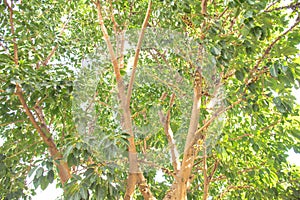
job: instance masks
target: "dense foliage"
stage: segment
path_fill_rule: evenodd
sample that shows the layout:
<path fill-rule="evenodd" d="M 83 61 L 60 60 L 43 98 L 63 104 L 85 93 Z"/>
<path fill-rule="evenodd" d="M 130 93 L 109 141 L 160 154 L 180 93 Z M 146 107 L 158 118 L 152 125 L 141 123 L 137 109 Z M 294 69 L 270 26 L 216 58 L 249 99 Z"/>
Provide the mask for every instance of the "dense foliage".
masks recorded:
<path fill-rule="evenodd" d="M 300 63 L 298 46 L 300 39 L 300 5 L 296 0 L 285 5 L 277 1 L 233 0 L 223 1 L 178 1 L 166 0 L 149 2 L 145 1 L 67 1 L 57 0 L 43 1 L 35 0 L 5 1 L 0 3 L 0 142 L 0 199 L 29 199 L 36 192 L 28 186 L 44 189 L 55 180 L 64 191 L 64 199 L 128 199 L 128 193 L 135 199 L 168 199 L 176 199 L 170 188 L 182 189 L 187 199 L 253 199 L 298 199 L 300 195 L 300 168 L 287 163 L 287 151 L 291 149 L 300 154 L 300 110 L 291 90 L 300 88 Z M 137 71 L 131 70 L 136 53 L 135 47 L 143 24 L 148 27 L 138 60 Z M 131 179 L 131 152 L 137 155 L 140 170 L 136 179 Z M 132 43 L 124 55 L 120 51 L 122 42 L 123 30 L 127 31 L 125 40 Z M 104 40 L 107 33 L 110 37 L 117 59 L 111 61 L 110 46 Z M 131 77 L 135 72 L 135 80 L 131 97 L 122 98 L 122 90 L 130 92 Z M 182 167 L 191 162 L 191 172 L 185 173 L 175 163 L 176 158 Z M 155 179 L 158 171 L 164 171 L 164 180 Z M 201 105 L 197 110 L 193 106 L 197 97 Z M 136 186 L 141 189 L 132 194 L 128 191 Z M 188 153 L 187 146 L 192 146 L 193 155 Z M 174 134 L 175 145 L 170 136 L 170 129 Z M 180 153 L 173 160 L 175 149 Z M 127 109 L 125 101 L 131 101 Z M 197 128 L 189 134 L 193 125 Z M 180 184 L 179 178 L 187 181 Z M 145 192 L 150 187 L 151 194 Z"/>

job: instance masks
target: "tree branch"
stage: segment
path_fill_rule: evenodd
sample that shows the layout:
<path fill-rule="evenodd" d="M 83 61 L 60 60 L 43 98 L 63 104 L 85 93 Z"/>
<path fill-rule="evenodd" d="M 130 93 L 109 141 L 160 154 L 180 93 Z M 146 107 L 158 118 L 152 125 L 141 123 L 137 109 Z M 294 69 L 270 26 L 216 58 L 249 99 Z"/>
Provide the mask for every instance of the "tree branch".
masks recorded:
<path fill-rule="evenodd" d="M 266 163 L 263 162 L 262 163 L 258 163 L 258 164 L 257 166 L 243 169 L 237 172 L 238 175 L 242 175 L 241 174 L 249 172 L 255 170 L 260 169 L 258 168 L 262 166 Z M 211 179 L 211 182 L 214 182 L 219 180 L 223 180 L 227 178 L 227 176 L 226 176 L 222 174 L 222 175 L 219 176 L 213 179 Z"/>
<path fill-rule="evenodd" d="M 215 173 L 217 169 L 219 164 L 219 160 L 216 159 L 212 170 L 209 176 L 209 181 L 211 181 L 213 176 L 214 176 Z"/>
<path fill-rule="evenodd" d="M 175 98 L 175 94 L 173 93 L 171 96 L 169 104 L 169 110 L 168 110 L 166 115 L 164 116 L 162 111 L 159 111 L 160 120 L 162 124 L 164 127 L 164 131 L 166 135 L 169 145 L 170 150 L 171 152 L 171 156 L 173 168 L 175 173 L 177 174 L 180 168 L 180 165 L 178 155 L 179 157 L 178 151 L 176 147 L 175 141 L 173 137 L 173 132 L 170 126 L 170 112 L 172 107 L 174 103 Z"/>
<path fill-rule="evenodd" d="M 206 140 L 205 134 L 203 137 L 203 171 L 202 169 L 203 173 L 204 183 L 203 196 L 203 200 L 207 200 L 209 193 L 209 182 L 210 182 L 208 177 L 207 162 L 207 153 L 205 138 Z"/>
<path fill-rule="evenodd" d="M 6 55 L 9 56 L 12 61 L 14 61 L 14 57 L 10 55 L 9 50 L 1 41 L 5 41 L 3 40 L 0 41 L 0 46 L 2 46 L 5 51 Z"/>
<path fill-rule="evenodd" d="M 95 3 L 96 5 L 98 16 L 99 23 L 101 30 L 103 34 L 104 39 L 107 45 L 111 59 L 113 66 L 113 67 L 117 82 L 118 83 L 122 82 L 122 78 L 120 72 L 119 65 L 118 67 L 118 62 L 115 55 L 113 48 L 113 47 L 109 38 L 109 36 L 106 28 L 104 24 L 104 21 L 102 15 L 101 8 L 102 10 L 101 5 L 99 0 L 97 0 Z"/>
<path fill-rule="evenodd" d="M 229 106 L 216 112 L 209 120 L 204 123 L 204 125 L 195 132 L 195 140 L 191 144 L 190 149 L 195 143 L 195 141 L 196 143 L 198 139 L 201 134 L 202 131 L 206 130 L 211 123 L 221 114 L 232 108 L 236 105 L 237 105 L 241 102 L 242 102 L 243 99 L 241 98 L 239 99 L 235 102 L 233 103 Z"/>
<path fill-rule="evenodd" d="M 278 41 L 288 33 L 300 23 L 300 18 L 298 18 L 292 26 L 286 30 L 275 39 L 266 49 L 260 59 L 259 59 L 254 67 L 251 71 L 252 73 L 256 70 L 257 70 L 262 61 L 263 61 L 270 52 L 271 50 Z"/>
<path fill-rule="evenodd" d="M 59 161 L 54 163 L 57 166 L 62 184 L 63 184 L 71 177 L 70 172 L 70 170 L 66 162 L 62 160 L 62 155 L 58 150 L 50 134 L 48 129 L 38 125 L 24 98 L 22 89 L 20 85 L 16 83 L 16 93 L 15 93 L 18 97 L 24 110 L 30 121 L 39 134 L 40 136 L 48 147 L 50 154 L 53 159 Z M 16 66 L 19 66 L 18 55 L 18 47 L 16 42 L 16 38 L 14 36 L 15 31 L 14 30 L 13 15 L 13 11 L 12 4 L 10 7 L 9 5 L 6 0 L 4 1 L 9 10 L 10 14 L 10 18 L 11 34 L 13 35 L 14 51 L 14 61 Z"/>
<path fill-rule="evenodd" d="M 117 22 L 115 21 L 114 12 L 113 14 L 113 9 L 112 0 L 109 0 L 110 8 L 111 21 L 113 22 L 113 29 L 115 33 L 116 36 L 118 32 L 118 26 L 119 26 Z"/>
<path fill-rule="evenodd" d="M 9 122 L 8 122 L 0 124 L 0 128 L 2 126 L 6 126 L 10 124 L 14 124 L 26 121 L 24 120 L 15 120 L 17 121 Z"/>
<path fill-rule="evenodd" d="M 271 12 L 280 10 L 285 9 L 289 9 L 296 10 L 294 9 L 300 8 L 300 2 L 296 3 L 291 3 L 290 5 L 279 7 L 269 10 L 268 11 L 269 7 L 263 12 Z M 272 4 L 271 5 L 272 7 Z"/>
<path fill-rule="evenodd" d="M 223 11 L 217 18 L 220 19 L 227 11 L 229 7 L 226 7 Z"/>
<path fill-rule="evenodd" d="M 120 67 L 117 60 L 110 40 L 108 34 L 106 27 L 105 27 L 101 11 L 101 5 L 99 0 L 95 2 L 96 5 L 100 27 L 107 45 L 113 66 L 116 79 L 117 83 L 119 98 L 121 102 L 120 106 L 123 112 L 122 126 L 123 130 L 127 132 L 130 136 L 128 138 L 129 146 L 128 144 L 129 170 L 129 174 L 127 180 L 127 184 L 126 191 L 124 197 L 125 200 L 133 198 L 135 187 L 138 183 L 138 185 L 142 194 L 145 199 L 155 199 L 152 194 L 148 185 L 147 184 L 142 172 L 140 170 L 138 164 L 136 148 L 134 139 L 134 135 L 132 127 L 131 111 L 129 105 L 130 100 L 130 96 L 126 97 L 124 84 L 122 78 L 120 71 Z M 145 20 L 146 21 L 143 25 L 142 31 L 137 48 L 136 58 L 138 58 L 138 54 L 140 50 L 141 43 L 140 39 L 142 39 L 145 31 L 146 25 L 144 28 L 144 24 L 147 23 L 146 17 L 149 18 L 150 13 L 149 6 L 151 6 L 151 2 L 150 0 Z"/>
<path fill-rule="evenodd" d="M 58 47 L 58 44 L 54 47 L 53 48 L 47 57 L 42 63 L 45 67 L 46 66 L 51 58 L 54 54 Z M 63 33 L 67 25 L 70 20 L 70 16 L 64 24 L 58 36 L 61 36 Z"/>
<path fill-rule="evenodd" d="M 268 10 L 277 3 L 281 1 L 280 0 L 276 0 L 276 1 L 270 3 L 265 10 L 265 12 Z"/>
<path fill-rule="evenodd" d="M 207 15 L 207 1 L 209 0 L 202 0 L 201 5 L 201 14 L 203 15 Z"/>
<path fill-rule="evenodd" d="M 281 122 L 281 119 L 278 120 L 267 126 L 266 126 L 260 130 L 258 131 L 263 132 L 264 132 L 264 131 L 269 129 L 275 126 L 280 122 Z M 235 138 L 229 138 L 230 141 L 233 141 L 241 139 L 244 137 L 254 137 L 254 134 L 245 133 L 245 134 L 239 136 Z"/>
<path fill-rule="evenodd" d="M 230 141 L 234 141 L 239 140 L 245 137 L 252 137 L 255 135 L 251 134 L 245 134 L 241 135 L 237 137 L 233 138 L 229 138 Z"/>
<path fill-rule="evenodd" d="M 49 131 L 46 127 L 40 126 L 38 124 L 28 106 L 24 98 L 22 90 L 20 86 L 16 84 L 16 94 L 18 97 L 24 109 L 26 114 L 29 118 L 34 127 L 42 138 L 45 144 L 48 146 L 50 154 L 53 159 L 58 161 L 59 162 L 54 162 L 56 166 L 57 165 L 59 173 L 59 174 L 62 184 L 63 184 L 71 177 L 70 172 L 70 170 L 66 162 L 62 160 L 62 155 L 58 150 L 53 140 Z"/>
<path fill-rule="evenodd" d="M 15 33 L 13 18 L 13 1 L 11 1 L 11 7 L 8 3 L 7 0 L 4 0 L 5 5 L 8 7 L 10 16 L 9 22 L 10 20 L 11 33 L 13 37 L 14 54 L 14 61 L 17 67 L 19 65 L 18 62 L 18 48 L 16 40 Z"/>
<path fill-rule="evenodd" d="M 129 106 L 132 93 L 135 76 L 137 66 L 140 52 L 143 38 L 144 38 L 145 33 L 147 26 L 151 13 L 151 9 L 152 1 L 150 0 L 148 2 L 148 6 L 147 10 L 143 23 L 136 48 L 135 53 L 134 61 L 133 62 L 132 73 L 131 75 L 129 84 L 127 92 L 127 103 Z"/>
<path fill-rule="evenodd" d="M 253 189 L 253 187 L 249 185 L 243 185 L 239 186 L 229 186 L 219 195 L 218 199 L 222 199 L 225 195 L 227 193 L 231 191 L 232 190 L 238 190 L 249 189 Z"/>
<path fill-rule="evenodd" d="M 180 170 L 172 186 L 171 192 L 166 195 L 164 199 L 171 199 L 176 198 L 181 199 L 185 199 L 187 194 L 187 188 L 189 188 L 191 179 L 190 178 L 192 169 L 194 162 L 196 151 L 194 148 L 189 148 L 194 145 L 191 145 L 195 139 L 195 133 L 198 127 L 199 121 L 199 117 L 201 103 L 202 87 L 202 75 L 201 68 L 198 67 L 195 72 L 194 85 L 194 91 L 193 104 L 188 132 L 188 133 L 185 145 L 183 158 Z"/>

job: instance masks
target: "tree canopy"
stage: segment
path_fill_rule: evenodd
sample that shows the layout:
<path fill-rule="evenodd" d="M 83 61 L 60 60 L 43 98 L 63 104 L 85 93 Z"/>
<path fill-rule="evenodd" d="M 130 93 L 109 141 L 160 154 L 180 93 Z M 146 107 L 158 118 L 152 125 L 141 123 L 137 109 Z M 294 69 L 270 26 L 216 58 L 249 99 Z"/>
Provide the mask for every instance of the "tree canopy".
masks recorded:
<path fill-rule="evenodd" d="M 177 1 L 173 0 L 149 1 L 80 0 L 76 1 L 48 0 L 24 0 L 14 1 L 4 0 L 0 5 L 0 145 L 0 199 L 30 199 L 39 186 L 43 190 L 56 179 L 57 187 L 64 189 L 64 199 L 268 199 L 300 199 L 300 168 L 287 162 L 287 151 L 292 149 L 300 154 L 300 110 L 292 91 L 300 87 L 300 55 L 298 47 L 300 40 L 300 3 L 295 0 L 285 4 L 277 0 Z M 158 173 L 164 173 L 163 177 L 158 178 Z"/>

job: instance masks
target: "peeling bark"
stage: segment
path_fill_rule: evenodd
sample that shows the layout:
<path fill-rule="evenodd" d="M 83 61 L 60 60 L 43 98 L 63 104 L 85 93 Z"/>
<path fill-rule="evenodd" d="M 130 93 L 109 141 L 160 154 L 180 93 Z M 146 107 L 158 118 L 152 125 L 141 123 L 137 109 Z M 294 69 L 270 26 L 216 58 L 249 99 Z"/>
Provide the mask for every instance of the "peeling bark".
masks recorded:
<path fill-rule="evenodd" d="M 199 119 L 200 107 L 201 103 L 202 83 L 201 69 L 199 68 L 195 71 L 194 94 L 192 111 L 188 133 L 182 162 L 180 171 L 178 173 L 172 186 L 170 191 L 166 195 L 164 199 L 181 200 L 187 200 L 187 189 L 190 185 L 192 168 L 193 168 L 196 151 L 192 146 L 195 139 L 195 132 L 197 131 Z"/>
<path fill-rule="evenodd" d="M 124 199 L 129 200 L 133 198 L 134 191 L 136 186 L 138 186 L 145 200 L 146 199 L 155 199 L 152 194 L 141 171 L 140 171 L 137 159 L 137 153 L 134 139 L 134 135 L 132 127 L 132 122 L 130 106 L 130 100 L 133 87 L 134 80 L 137 64 L 142 42 L 150 15 L 152 2 L 149 0 L 147 12 L 145 17 L 141 31 L 136 49 L 133 69 L 132 74 L 129 85 L 127 94 L 126 96 L 125 88 L 120 71 L 120 66 L 114 52 L 106 27 L 105 27 L 101 11 L 101 5 L 99 0 L 95 2 L 97 9 L 99 24 L 108 48 L 111 58 L 117 83 L 118 93 L 119 98 L 120 102 L 120 107 L 122 111 L 122 126 L 123 130 L 129 134 L 128 140 L 129 144 L 128 148 L 129 156 L 129 174 L 127 180 L 127 185 L 125 194 Z M 124 52 L 120 52 L 122 56 Z"/>

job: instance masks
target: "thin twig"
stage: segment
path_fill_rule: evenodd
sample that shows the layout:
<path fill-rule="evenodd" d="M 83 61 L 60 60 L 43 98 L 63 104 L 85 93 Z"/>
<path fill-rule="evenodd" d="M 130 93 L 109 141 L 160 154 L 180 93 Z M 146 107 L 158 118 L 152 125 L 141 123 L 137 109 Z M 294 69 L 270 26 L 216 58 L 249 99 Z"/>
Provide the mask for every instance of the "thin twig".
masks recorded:
<path fill-rule="evenodd" d="M 177 174 L 180 169 L 180 165 L 178 156 L 179 156 L 178 152 L 173 135 L 173 132 L 170 125 L 171 112 L 171 108 L 172 108 L 175 100 L 175 96 L 174 92 L 171 96 L 169 104 L 169 110 L 168 110 L 166 115 L 164 116 L 162 111 L 159 111 L 160 120 L 162 124 L 164 127 L 164 131 L 166 135 L 169 145 L 171 153 L 172 164 L 175 172 Z"/>
<path fill-rule="evenodd" d="M 279 7 L 269 10 L 268 11 L 268 7 L 264 12 L 271 12 L 280 10 L 285 9 L 291 9 L 295 10 L 296 8 L 300 8 L 300 2 L 296 3 L 291 3 L 290 5 Z"/>
<path fill-rule="evenodd" d="M 226 7 L 222 13 L 217 17 L 219 19 L 226 13 L 229 7 Z"/>
<path fill-rule="evenodd" d="M 257 62 L 253 69 L 251 70 L 252 72 L 258 69 L 258 68 L 261 63 L 266 57 L 270 52 L 271 50 L 278 41 L 288 33 L 300 23 L 300 19 L 298 19 L 290 28 L 286 30 L 273 41 L 267 48 L 264 52 L 260 59 Z"/>
<path fill-rule="evenodd" d="M 221 114 L 237 105 L 244 100 L 240 97 L 237 101 L 233 103 L 229 106 L 224 109 L 218 111 L 207 121 L 204 124 L 201 128 L 197 130 L 195 134 L 196 136 L 194 142 L 191 144 L 190 149 L 197 141 L 197 139 L 203 130 L 207 129 L 210 124 Z M 255 68 L 251 69 L 252 72 L 256 70 L 254 69 L 257 69 L 262 61 L 269 53 L 273 46 L 285 35 L 289 32 L 296 26 L 299 24 L 300 20 L 299 18 L 289 29 L 285 31 L 279 36 L 268 46 L 263 55 L 258 61 L 254 67 Z M 248 85 L 257 81 L 260 75 L 265 73 L 268 69 L 264 69 L 259 71 L 259 74 L 258 74 L 254 77 L 248 80 L 246 78 L 245 82 L 245 85 L 248 86 Z M 242 94 L 245 94 L 247 88 L 246 86 Z M 253 72 L 252 75 L 253 77 Z"/>
<path fill-rule="evenodd" d="M 19 122 L 23 122 L 26 120 L 15 120 L 17 121 L 9 122 L 8 122 L 0 124 L 0 128 L 2 126 L 6 126 L 12 124 L 21 123 Z"/>
<path fill-rule="evenodd" d="M 138 61 L 141 48 L 142 43 L 145 33 L 148 22 L 150 18 L 152 1 L 150 0 L 148 2 L 148 6 L 147 10 L 143 23 L 136 48 L 135 53 L 132 70 L 132 72 L 128 88 L 127 95 L 127 105 L 131 104 L 130 103 L 131 95 L 132 95 L 133 85 L 135 77 L 136 70 Z"/>
<path fill-rule="evenodd" d="M 256 166 L 248 168 L 243 169 L 237 172 L 236 174 L 241 175 L 243 174 L 251 171 L 261 169 L 258 167 L 261 167 L 265 165 L 265 162 L 261 162 L 263 163 L 260 163 Z M 228 177 L 225 175 L 221 174 L 221 175 L 215 178 L 211 179 L 211 182 L 213 182 L 226 179 Z"/>
<path fill-rule="evenodd" d="M 247 185 L 242 185 L 238 186 L 229 186 L 219 195 L 218 199 L 222 199 L 225 195 L 227 193 L 231 191 L 232 190 L 238 190 L 249 189 L 253 189 L 253 186 Z"/>
<path fill-rule="evenodd" d="M 5 51 L 6 55 L 10 57 L 11 60 L 14 60 L 14 57 L 9 54 L 9 49 L 1 42 L 0 41 L 0 46 L 2 46 Z M 3 41 L 4 41 L 4 40 L 3 39 Z"/>
<path fill-rule="evenodd" d="M 202 169 L 203 173 L 204 183 L 203 200 L 207 200 L 209 193 L 209 182 L 210 182 L 208 177 L 207 162 L 207 154 L 206 143 L 205 141 L 206 137 L 207 136 L 203 135 L 203 171 Z"/>
<path fill-rule="evenodd" d="M 11 156 L 4 158 L 6 159 L 10 159 L 17 156 L 21 154 L 33 146 L 34 146 L 41 142 L 42 141 L 36 141 L 32 143 L 26 145 L 26 147 L 23 147 L 20 151 L 16 152 L 14 152 Z"/>
<path fill-rule="evenodd" d="M 7 6 L 9 10 L 10 17 L 9 21 L 10 20 L 11 33 L 13 37 L 14 54 L 14 61 L 17 67 L 19 65 L 18 62 L 18 48 L 15 35 L 14 36 L 15 32 L 13 18 L 13 10 L 12 5 L 13 7 L 13 1 L 11 1 L 11 5 L 10 7 L 7 1 L 8 0 L 4 0 L 5 5 Z"/>
<path fill-rule="evenodd" d="M 265 10 L 266 13 L 272 6 L 273 6 L 277 3 L 281 1 L 279 0 L 277 0 L 269 4 Z"/>
<path fill-rule="evenodd" d="M 118 26 L 119 26 L 115 19 L 113 11 L 114 11 L 112 3 L 112 0 L 109 0 L 110 8 L 111 20 L 113 23 L 113 29 L 114 31 L 116 36 L 117 36 L 118 30 Z"/>
<path fill-rule="evenodd" d="M 245 137 L 252 137 L 255 135 L 251 134 L 245 134 L 241 135 L 237 137 L 233 138 L 229 138 L 230 141 L 234 141 L 239 140 Z"/>
<path fill-rule="evenodd" d="M 47 57 L 42 63 L 45 67 L 46 66 L 51 58 L 54 54 L 58 47 L 58 44 L 54 47 L 53 48 Z M 63 33 L 67 25 L 70 20 L 71 17 L 70 16 L 64 24 L 58 36 L 61 36 Z"/>
<path fill-rule="evenodd" d="M 215 173 L 217 169 L 219 164 L 219 160 L 217 158 L 214 163 L 213 168 L 209 176 L 209 180 L 210 182 Z"/>

